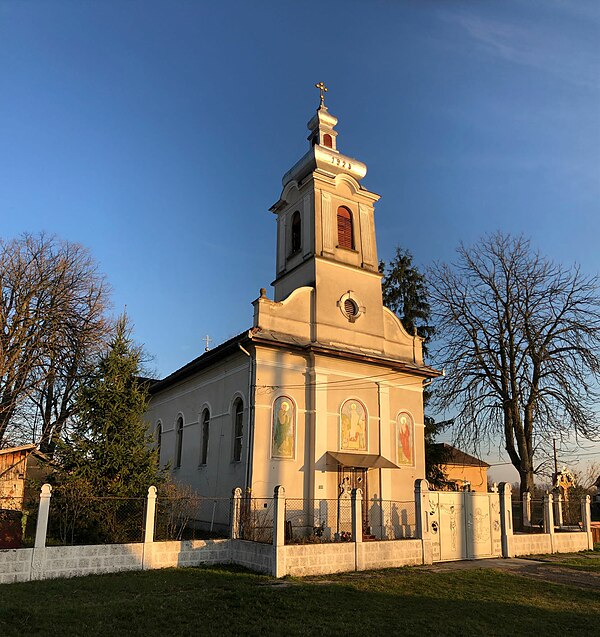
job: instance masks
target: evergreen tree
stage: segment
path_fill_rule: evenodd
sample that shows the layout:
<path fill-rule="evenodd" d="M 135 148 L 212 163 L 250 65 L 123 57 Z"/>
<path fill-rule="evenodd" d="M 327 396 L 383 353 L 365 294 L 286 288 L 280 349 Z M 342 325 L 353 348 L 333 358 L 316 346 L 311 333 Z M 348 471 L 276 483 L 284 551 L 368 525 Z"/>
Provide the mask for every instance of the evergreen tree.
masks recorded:
<path fill-rule="evenodd" d="M 425 277 L 413 263 L 413 257 L 408 250 L 397 247 L 395 257 L 387 264 L 381 260 L 379 268 L 383 275 L 382 288 L 384 305 L 393 311 L 400 319 L 405 329 L 412 334 L 416 330 L 419 335 L 425 338 L 423 345 L 423 355 L 427 356 L 427 343 L 434 333 L 434 329 L 430 326 L 431 310 L 428 300 Z M 426 477 L 432 486 L 441 487 L 447 483 L 443 470 L 446 456 L 444 449 L 435 443 L 436 438 L 445 426 L 437 424 L 433 418 L 425 415 L 425 447 Z M 429 397 L 429 393 L 425 388 L 423 396 L 425 406 Z"/>
<path fill-rule="evenodd" d="M 103 540 L 123 541 L 124 535 L 130 533 L 132 527 L 141 527 L 140 513 L 148 487 L 164 481 L 159 466 L 158 454 L 143 417 L 147 407 L 147 390 L 139 378 L 141 351 L 131 341 L 125 316 L 118 320 L 114 335 L 107 350 L 99 358 L 95 373 L 81 389 L 77 398 L 78 420 L 69 438 L 60 446 L 58 458 L 61 467 L 56 476 L 56 507 L 60 506 L 60 497 L 72 500 L 83 494 L 107 499 L 93 502 L 70 531 L 71 536 L 101 536 Z"/>
<path fill-rule="evenodd" d="M 426 281 L 424 276 L 413 263 L 413 258 L 410 252 L 397 246 L 395 257 L 387 264 L 382 260 L 379 267 L 380 271 L 384 276 L 382 281 L 383 303 L 399 317 L 405 329 L 412 334 L 416 330 L 418 334 L 426 339 L 423 345 L 423 354 L 427 356 L 427 340 L 433 336 L 434 330 L 429 324 L 431 313 L 431 309 L 428 300 Z"/>

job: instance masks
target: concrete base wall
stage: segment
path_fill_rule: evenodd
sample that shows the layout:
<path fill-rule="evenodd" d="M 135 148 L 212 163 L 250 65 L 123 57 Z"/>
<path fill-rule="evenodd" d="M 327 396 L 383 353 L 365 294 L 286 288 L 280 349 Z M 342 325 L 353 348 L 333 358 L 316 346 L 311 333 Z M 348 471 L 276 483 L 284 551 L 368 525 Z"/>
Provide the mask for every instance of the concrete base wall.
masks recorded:
<path fill-rule="evenodd" d="M 105 545 L 48 547 L 44 549 L 34 549 L 31 578 L 33 580 L 80 576 L 101 573 L 107 573 L 142 569 L 144 544 L 123 544 L 121 545 Z"/>
<path fill-rule="evenodd" d="M 264 544 L 241 540 L 230 540 L 231 553 L 230 562 L 261 573 L 272 574 L 275 567 L 274 548 L 271 544 Z"/>
<path fill-rule="evenodd" d="M 31 566 L 33 553 L 33 549 L 4 549 L 0 551 L 0 584 L 27 581 L 31 580 Z"/>
<path fill-rule="evenodd" d="M 511 539 L 511 552 L 513 556 L 538 554 L 561 553 L 565 553 L 576 552 L 591 549 L 593 545 L 590 534 L 583 532 L 564 532 L 566 533 L 544 534 L 514 534 Z"/>
<path fill-rule="evenodd" d="M 561 553 L 565 553 L 576 552 L 586 550 L 593 548 L 593 544 L 591 541 L 591 535 L 584 532 L 570 532 L 568 533 L 558 533 L 554 534 L 554 552 Z"/>
<path fill-rule="evenodd" d="M 208 564 L 222 564 L 233 563 L 242 565 L 259 572 L 271 573 L 273 566 L 273 546 L 243 541 L 242 540 L 175 541 L 111 545 L 49 547 L 40 549 L 12 549 L 0 550 L 0 583 L 5 583 L 128 571 Z"/>
<path fill-rule="evenodd" d="M 240 540 L 214 540 L 178 541 L 113 545 L 49 547 L 41 549 L 0 549 L 0 584 L 25 581 L 125 571 L 211 564 L 238 564 L 255 571 L 281 577 L 286 575 L 297 576 L 316 575 L 431 563 L 431 544 L 420 540 L 375 541 L 371 542 L 275 546 Z M 513 556 L 560 552 L 577 552 L 592 547 L 591 534 L 581 532 L 549 534 L 514 534 L 511 539 L 511 552 Z"/>
<path fill-rule="evenodd" d="M 359 556 L 357 570 L 364 570 L 384 568 L 390 568 L 411 565 L 420 565 L 424 563 L 423 549 L 421 540 L 403 540 L 401 541 L 392 541 L 364 542 L 360 545 L 358 550 Z"/>
<path fill-rule="evenodd" d="M 153 542 L 145 545 L 143 567 L 145 569 L 154 569 L 174 567 L 195 566 L 206 564 L 222 564 L 231 562 L 231 540 L 201 540 Z"/>
<path fill-rule="evenodd" d="M 296 545 L 280 547 L 280 555 L 283 554 L 284 564 L 282 575 L 300 576 L 326 574 L 351 571 L 355 571 L 355 543 L 343 543 Z"/>
<path fill-rule="evenodd" d="M 537 554 L 546 554 L 552 552 L 552 548 L 550 536 L 549 534 L 513 534 L 511 541 L 511 552 L 513 556 Z"/>

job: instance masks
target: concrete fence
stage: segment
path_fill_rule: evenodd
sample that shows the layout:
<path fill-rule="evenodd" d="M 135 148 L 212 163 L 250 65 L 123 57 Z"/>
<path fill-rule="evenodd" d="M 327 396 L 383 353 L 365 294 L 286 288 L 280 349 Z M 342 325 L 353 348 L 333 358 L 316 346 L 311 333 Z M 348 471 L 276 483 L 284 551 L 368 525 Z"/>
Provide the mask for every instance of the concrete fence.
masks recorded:
<path fill-rule="evenodd" d="M 238 564 L 253 570 L 279 577 L 288 575 L 299 576 L 432 563 L 432 536 L 430 532 L 428 484 L 425 480 L 416 480 L 415 487 L 416 538 L 384 541 L 363 538 L 362 517 L 362 490 L 352 490 L 350 501 L 351 513 L 351 537 L 339 542 L 286 545 L 286 499 L 284 486 L 276 486 L 273 498 L 272 539 L 269 543 L 241 540 L 240 531 L 243 513 L 242 490 L 235 489 L 231 499 L 230 538 L 224 539 L 166 541 L 155 542 L 156 487 L 148 488 L 144 527 L 144 542 L 82 546 L 47 546 L 46 542 L 52 487 L 46 483 L 41 489 L 34 548 L 0 550 L 0 583 L 4 583 L 125 571 L 143 570 L 169 567 L 220 564 Z M 590 524 L 591 520 L 590 497 L 585 497 L 581 504 L 582 528 L 579 532 L 555 532 L 553 494 L 547 494 L 544 502 L 545 532 L 537 534 L 513 533 L 511 492 L 510 484 L 502 483 L 496 493 L 499 499 L 503 557 L 540 553 L 569 552 L 593 548 Z"/>

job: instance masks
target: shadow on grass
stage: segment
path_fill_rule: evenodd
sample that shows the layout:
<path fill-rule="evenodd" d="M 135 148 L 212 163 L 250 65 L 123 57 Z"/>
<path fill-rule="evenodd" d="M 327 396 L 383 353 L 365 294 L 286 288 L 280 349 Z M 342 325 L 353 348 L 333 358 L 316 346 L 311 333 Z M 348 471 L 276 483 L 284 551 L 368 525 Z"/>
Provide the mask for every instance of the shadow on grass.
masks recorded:
<path fill-rule="evenodd" d="M 432 573 L 411 569 L 331 576 L 309 580 L 286 580 L 284 585 L 266 585 L 274 580 L 237 568 L 217 568 L 177 569 L 17 584 L 2 587 L 0 601 L 0 634 L 4 636 L 52 635 L 186 635 L 200 632 L 207 635 L 449 635 L 516 635 L 559 634 L 563 631 L 570 635 L 591 634 L 600 617 L 600 600 L 598 594 L 540 582 L 534 582 L 495 571 L 477 570 L 447 573 Z"/>

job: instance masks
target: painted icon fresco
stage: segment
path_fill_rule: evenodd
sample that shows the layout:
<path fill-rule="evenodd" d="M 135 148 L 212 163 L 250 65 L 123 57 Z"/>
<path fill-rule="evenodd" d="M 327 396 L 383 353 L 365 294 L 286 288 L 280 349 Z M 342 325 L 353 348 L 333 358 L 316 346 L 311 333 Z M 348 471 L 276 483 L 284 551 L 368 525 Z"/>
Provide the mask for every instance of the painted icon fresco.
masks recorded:
<path fill-rule="evenodd" d="M 412 417 L 407 412 L 400 412 L 397 417 L 397 465 L 414 465 L 414 423 Z"/>
<path fill-rule="evenodd" d="M 295 439 L 296 417 L 294 404 L 290 398 L 283 396 L 276 399 L 273 406 L 272 451 L 272 457 L 278 458 L 293 459 L 295 455 Z"/>
<path fill-rule="evenodd" d="M 340 446 L 341 450 L 358 451 L 367 451 L 367 424 L 366 411 L 363 405 L 357 400 L 348 400 L 342 404 L 341 413 L 341 423 Z"/>

